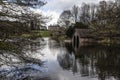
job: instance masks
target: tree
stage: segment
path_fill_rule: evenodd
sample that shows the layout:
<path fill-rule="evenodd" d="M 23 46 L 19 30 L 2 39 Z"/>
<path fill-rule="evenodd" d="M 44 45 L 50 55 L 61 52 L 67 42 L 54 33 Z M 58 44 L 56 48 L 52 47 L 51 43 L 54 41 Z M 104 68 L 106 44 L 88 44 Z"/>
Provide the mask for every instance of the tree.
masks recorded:
<path fill-rule="evenodd" d="M 89 27 L 89 26 L 81 22 L 76 22 L 74 25 L 75 28 L 80 29 L 88 29 Z"/>
<path fill-rule="evenodd" d="M 77 5 L 76 7 L 75 4 L 72 9 L 72 14 L 74 18 L 74 19 L 75 24 L 78 20 L 79 9 Z"/>
<path fill-rule="evenodd" d="M 46 4 L 47 3 L 40 0 L 0 0 L 3 1 L 7 1 L 8 3 L 12 3 L 22 6 L 32 7 L 36 7 L 39 6 L 40 7 Z"/>
<path fill-rule="evenodd" d="M 66 10 L 62 12 L 58 20 L 58 24 L 61 26 L 65 27 L 66 28 L 72 24 L 73 22 L 72 14 L 70 10 Z"/>
<path fill-rule="evenodd" d="M 68 29 L 67 27 L 66 33 L 67 37 L 72 38 L 73 35 L 75 31 L 75 27 L 71 26 L 70 25 Z"/>
<path fill-rule="evenodd" d="M 43 4 L 44 2 L 37 0 L 7 0 L 6 2 L 3 0 L 1 0 L 0 3 L 1 3 L 0 6 L 1 7 L 0 10 L 0 33 L 1 31 L 0 35 L 5 33 L 5 35 L 8 35 L 6 37 L 2 36 L 0 38 L 4 37 L 5 38 L 9 37 L 9 35 L 7 34 L 13 35 L 12 32 L 14 32 L 14 34 L 19 34 L 23 32 L 28 31 L 35 29 L 39 29 L 40 26 L 44 24 L 43 23 L 45 24 L 45 19 L 46 19 L 42 14 L 38 14 L 31 10 L 30 7 L 33 7 L 39 5 L 39 6 L 43 6 L 42 2 Z M 8 27 L 3 29 L 2 29 L 3 27 Z M 38 2 L 40 3 L 35 3 Z"/>
<path fill-rule="evenodd" d="M 120 33 L 119 32 L 120 27 L 119 24 L 120 16 L 119 18 L 120 10 L 119 12 L 120 6 L 119 8 L 117 0 L 115 2 L 111 1 L 100 1 L 99 5 L 97 6 L 94 19 L 91 21 L 91 25 L 93 30 L 95 31 L 94 34 L 94 36 L 95 34 L 97 38 L 99 37 L 103 39 L 108 39 L 111 43 L 111 39 L 112 40 L 119 36 Z"/>
<path fill-rule="evenodd" d="M 83 3 L 81 8 L 80 21 L 81 22 L 87 25 L 91 24 L 90 23 L 90 5 L 85 3 Z"/>
<path fill-rule="evenodd" d="M 91 22 L 95 20 L 96 19 L 96 15 L 97 5 L 95 4 L 91 4 L 90 7 L 90 20 Z"/>

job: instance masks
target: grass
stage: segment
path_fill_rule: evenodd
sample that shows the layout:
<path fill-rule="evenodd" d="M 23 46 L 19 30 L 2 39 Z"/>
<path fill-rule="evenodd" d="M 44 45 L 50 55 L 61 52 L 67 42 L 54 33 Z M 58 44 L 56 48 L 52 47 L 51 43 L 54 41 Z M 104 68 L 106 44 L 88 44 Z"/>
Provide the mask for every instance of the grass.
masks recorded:
<path fill-rule="evenodd" d="M 22 38 L 30 38 L 43 37 L 50 37 L 52 33 L 51 31 L 46 31 L 48 30 L 44 31 L 39 31 L 35 30 L 33 31 L 29 32 L 31 33 L 26 33 L 21 35 Z"/>
<path fill-rule="evenodd" d="M 43 37 L 50 37 L 52 33 L 51 31 L 40 31 L 40 33 L 39 34 Z"/>

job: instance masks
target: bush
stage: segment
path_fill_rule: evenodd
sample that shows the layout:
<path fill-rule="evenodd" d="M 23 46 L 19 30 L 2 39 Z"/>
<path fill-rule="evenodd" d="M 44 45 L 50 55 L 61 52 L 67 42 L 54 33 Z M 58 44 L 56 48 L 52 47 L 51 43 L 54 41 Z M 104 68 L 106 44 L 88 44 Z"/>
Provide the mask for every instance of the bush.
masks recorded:
<path fill-rule="evenodd" d="M 72 38 L 73 35 L 75 31 L 75 27 L 74 26 L 70 26 L 66 31 L 66 35 L 70 38 Z"/>
<path fill-rule="evenodd" d="M 84 24 L 81 22 L 75 22 L 77 23 L 73 26 L 76 28 L 81 29 L 88 29 L 90 27 L 88 25 Z"/>

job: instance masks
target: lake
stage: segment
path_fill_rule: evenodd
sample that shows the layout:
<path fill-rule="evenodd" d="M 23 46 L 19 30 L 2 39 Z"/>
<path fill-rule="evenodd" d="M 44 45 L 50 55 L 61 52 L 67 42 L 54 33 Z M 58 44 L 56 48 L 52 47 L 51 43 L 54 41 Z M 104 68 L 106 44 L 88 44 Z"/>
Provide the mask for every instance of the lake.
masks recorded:
<path fill-rule="evenodd" d="M 1 59 L 0 66 L 0 80 L 120 80 L 120 47 L 116 46 L 117 47 L 107 46 L 94 45 L 84 46 L 80 46 L 77 48 L 73 48 L 73 46 L 69 43 L 65 43 L 53 40 L 49 38 L 43 38 L 42 40 L 38 38 L 39 39 L 32 40 L 32 42 L 35 42 L 24 46 L 22 50 L 20 51 L 25 52 L 20 54 L 18 53 L 12 53 L 4 51 L 1 51 L 0 54 L 0 61 Z"/>

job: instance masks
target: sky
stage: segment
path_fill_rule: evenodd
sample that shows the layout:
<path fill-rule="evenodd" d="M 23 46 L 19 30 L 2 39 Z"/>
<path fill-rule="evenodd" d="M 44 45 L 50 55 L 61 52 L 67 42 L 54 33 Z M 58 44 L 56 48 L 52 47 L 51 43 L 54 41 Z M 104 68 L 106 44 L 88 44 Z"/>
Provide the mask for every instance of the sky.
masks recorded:
<path fill-rule="evenodd" d="M 47 2 L 47 4 L 42 7 L 38 10 L 36 11 L 40 12 L 38 11 L 42 11 L 42 13 L 48 16 L 51 16 L 52 18 L 48 24 L 47 22 L 47 25 L 54 24 L 56 24 L 60 14 L 61 14 L 62 11 L 71 9 L 74 5 L 81 6 L 81 4 L 85 2 L 86 3 L 97 3 L 102 0 L 42 0 Z"/>

